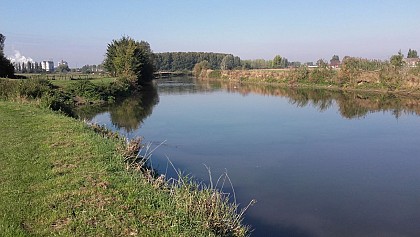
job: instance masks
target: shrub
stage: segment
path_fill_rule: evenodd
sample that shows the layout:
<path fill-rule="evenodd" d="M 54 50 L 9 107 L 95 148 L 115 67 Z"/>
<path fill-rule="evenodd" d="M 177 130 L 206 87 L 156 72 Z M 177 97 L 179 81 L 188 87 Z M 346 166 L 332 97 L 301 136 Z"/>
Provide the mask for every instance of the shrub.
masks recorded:
<path fill-rule="evenodd" d="M 88 80 L 80 80 L 70 86 L 69 89 L 75 96 L 78 96 L 83 97 L 89 100 L 98 100 L 102 99 L 103 89 L 101 86 L 98 86 Z"/>
<path fill-rule="evenodd" d="M 221 71 L 219 70 L 213 70 L 208 73 L 208 78 L 211 78 L 216 79 L 221 78 Z"/>
<path fill-rule="evenodd" d="M 63 92 L 59 91 L 51 91 L 51 92 L 44 95 L 41 99 L 41 106 L 50 109 L 54 111 L 58 111 L 62 112 L 67 115 L 73 117 L 75 116 L 73 109 L 74 104 L 71 97 Z"/>
<path fill-rule="evenodd" d="M 26 80 L 22 80 L 19 85 L 18 90 L 18 96 L 26 98 L 37 99 L 35 98 L 40 98 L 45 94 L 51 91 L 53 87 L 53 86 L 48 80 L 42 79 L 28 79 Z"/>
<path fill-rule="evenodd" d="M 0 99 L 11 99 L 17 97 L 18 93 L 19 84 L 18 82 L 6 79 L 0 79 Z"/>

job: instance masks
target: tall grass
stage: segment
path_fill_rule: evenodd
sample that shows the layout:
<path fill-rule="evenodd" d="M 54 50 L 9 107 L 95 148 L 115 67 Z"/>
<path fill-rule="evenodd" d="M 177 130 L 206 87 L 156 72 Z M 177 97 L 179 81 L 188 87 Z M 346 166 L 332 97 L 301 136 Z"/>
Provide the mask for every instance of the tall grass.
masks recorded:
<path fill-rule="evenodd" d="M 247 209 L 255 203 L 254 199 L 245 207 L 239 211 L 239 206 L 237 203 L 233 185 L 227 173 L 220 176 L 214 185 L 210 169 L 206 167 L 208 171 L 210 179 L 210 184 L 206 184 L 202 182 L 197 182 L 193 177 L 183 174 L 179 169 L 178 171 L 168 157 L 168 161 L 177 174 L 177 178 L 172 178 L 166 179 L 164 174 L 159 174 L 148 164 L 154 151 L 164 142 L 153 148 L 150 143 L 145 145 L 141 145 L 141 139 L 135 139 L 127 142 L 123 153 L 124 155 L 127 169 L 135 170 L 145 177 L 148 183 L 154 187 L 163 191 L 170 196 L 169 205 L 173 207 L 178 218 L 180 218 L 179 223 L 172 223 L 176 226 L 182 223 L 200 220 L 204 220 L 201 224 L 203 228 L 209 229 L 218 236 L 247 236 L 250 232 L 250 227 L 242 224 L 244 215 Z M 223 192 L 226 182 L 230 184 L 233 195 Z M 102 127 L 101 133 L 114 138 L 115 134 Z M 96 124 L 92 127 L 98 127 Z"/>

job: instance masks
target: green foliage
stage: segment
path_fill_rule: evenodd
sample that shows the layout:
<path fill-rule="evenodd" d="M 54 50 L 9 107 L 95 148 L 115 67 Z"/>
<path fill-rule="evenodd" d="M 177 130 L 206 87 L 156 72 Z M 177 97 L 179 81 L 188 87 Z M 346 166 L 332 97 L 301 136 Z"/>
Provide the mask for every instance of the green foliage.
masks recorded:
<path fill-rule="evenodd" d="M 338 55 L 333 55 L 330 61 L 330 66 L 333 67 L 338 67 L 340 64 L 340 60 Z"/>
<path fill-rule="evenodd" d="M 405 57 L 403 55 L 400 50 L 397 55 L 395 55 L 391 56 L 390 61 L 391 65 L 392 65 L 397 68 L 401 68 L 404 64 L 403 58 Z"/>
<path fill-rule="evenodd" d="M 338 55 L 333 55 L 331 61 L 335 61 L 333 60 L 338 61 L 340 60 Z"/>
<path fill-rule="evenodd" d="M 208 70 L 206 69 L 210 69 L 210 65 L 208 61 L 204 60 L 205 61 L 202 61 L 196 64 L 193 69 L 193 75 L 198 78 L 199 77 L 201 77 L 202 72 Z"/>
<path fill-rule="evenodd" d="M 317 59 L 316 65 L 320 68 L 325 68 L 329 65 L 328 64 L 324 59 L 319 59 L 318 61 Z"/>
<path fill-rule="evenodd" d="M 309 79 L 311 82 L 318 83 L 332 83 L 332 82 L 336 75 L 336 71 L 328 67 L 318 67 L 311 71 L 309 75 Z"/>
<path fill-rule="evenodd" d="M 255 59 L 253 60 L 242 60 L 242 64 L 245 70 L 246 69 L 267 69 L 272 68 L 272 60 L 259 59 Z"/>
<path fill-rule="evenodd" d="M 390 91 L 393 91 L 397 89 L 402 85 L 403 81 L 402 75 L 399 67 L 395 67 L 395 65 L 387 65 L 389 66 L 385 67 L 381 70 L 380 69 L 379 79 L 382 86 L 383 86 Z"/>
<path fill-rule="evenodd" d="M 79 70 L 83 73 L 88 74 L 92 73 L 99 72 L 103 71 L 103 65 L 101 64 L 97 65 L 87 65 L 81 66 L 83 67 Z"/>
<path fill-rule="evenodd" d="M 17 98 L 19 84 L 18 82 L 6 79 L 0 79 L 0 99 L 14 99 L 16 96 Z"/>
<path fill-rule="evenodd" d="M 300 66 L 300 67 L 294 69 L 290 71 L 289 76 L 289 77 L 293 83 L 296 82 L 304 82 L 308 80 L 309 80 L 310 71 L 309 71 L 308 67 L 304 66 Z"/>
<path fill-rule="evenodd" d="M 218 53 L 196 52 L 166 52 L 164 53 L 159 53 L 155 54 L 154 62 L 155 66 L 158 71 L 172 71 L 170 72 L 179 71 L 184 71 L 182 70 L 192 71 L 196 64 L 203 61 L 207 61 L 210 65 L 209 69 L 215 70 L 220 68 L 223 58 L 229 54 Z M 234 56 L 233 61 L 233 68 L 240 67 L 241 65 L 241 61 L 239 57 Z"/>
<path fill-rule="evenodd" d="M 14 68 L 12 64 L 5 56 L 3 51 L 4 47 L 4 43 L 6 38 L 3 34 L 0 33 L 0 78 L 14 78 Z"/>
<path fill-rule="evenodd" d="M 419 57 L 416 50 L 409 49 L 407 56 L 407 58 L 419 58 Z"/>
<path fill-rule="evenodd" d="M 276 55 L 273 60 L 272 63 L 272 68 L 286 68 L 288 67 L 289 63 L 287 59 L 280 56 L 281 55 Z"/>
<path fill-rule="evenodd" d="M 21 80 L 19 84 L 18 93 L 19 96 L 21 97 L 33 99 L 41 98 L 42 96 L 51 91 L 53 86 L 48 80 L 42 79 L 28 79 L 26 80 Z"/>
<path fill-rule="evenodd" d="M 3 56 L 4 54 L 3 49 L 4 51 L 4 44 L 6 37 L 2 34 L 0 32 L 0 55 Z"/>
<path fill-rule="evenodd" d="M 247 236 L 247 228 L 241 224 L 242 212 L 238 214 L 236 205 L 229 203 L 228 196 L 210 187 L 202 186 L 185 177 L 171 183 L 165 181 L 163 177 L 156 178 L 146 172 L 142 173 L 132 169 L 126 170 L 129 165 L 122 162 L 130 148 L 122 140 L 105 132 L 99 134 L 79 121 L 55 114 L 31 105 L 0 101 L 0 148 L 0 168 L 2 166 L 0 191 L 2 195 L 0 202 L 0 224 L 2 236 L 126 236 L 134 235 L 147 236 Z"/>
<path fill-rule="evenodd" d="M 342 65 L 341 63 L 340 78 L 342 84 L 346 83 L 347 84 L 349 83 L 354 85 L 357 81 L 357 78 L 364 72 L 371 72 L 383 70 L 388 67 L 388 63 L 378 60 L 372 60 L 360 58 L 350 57 L 346 56 L 343 60 Z"/>
<path fill-rule="evenodd" d="M 209 72 L 208 77 L 209 78 L 216 79 L 221 78 L 222 73 L 221 72 L 220 70 L 213 70 Z"/>
<path fill-rule="evenodd" d="M 61 73 L 67 73 L 71 71 L 67 64 L 63 64 L 59 65 L 59 66 L 55 68 L 55 71 Z"/>
<path fill-rule="evenodd" d="M 71 96 L 61 91 L 51 91 L 42 97 L 41 98 L 41 106 L 52 110 L 61 112 L 71 117 L 75 117 L 74 108 L 74 104 L 72 99 Z"/>
<path fill-rule="evenodd" d="M 132 86 L 136 88 L 138 86 L 150 82 L 153 78 L 154 67 L 153 66 L 153 54 L 148 43 L 144 41 L 139 42 L 129 37 L 125 36 L 118 40 L 114 40 L 108 45 L 104 66 L 108 72 L 115 76 L 122 77 L 130 80 Z"/>
<path fill-rule="evenodd" d="M 90 100 L 98 100 L 102 99 L 104 88 L 95 84 L 88 80 L 79 80 L 75 83 L 71 84 L 68 89 L 72 92 L 73 95 L 83 97 Z"/>
<path fill-rule="evenodd" d="M 235 67 L 234 62 L 234 56 L 232 55 L 226 55 L 222 60 L 221 64 L 220 65 L 220 69 L 223 70 L 231 70 Z"/>

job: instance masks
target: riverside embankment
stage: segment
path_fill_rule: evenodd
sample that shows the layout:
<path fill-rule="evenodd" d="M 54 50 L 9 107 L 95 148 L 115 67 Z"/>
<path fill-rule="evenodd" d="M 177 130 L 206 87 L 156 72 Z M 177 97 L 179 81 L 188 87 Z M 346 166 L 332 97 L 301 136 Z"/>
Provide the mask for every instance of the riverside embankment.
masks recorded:
<path fill-rule="evenodd" d="M 304 87 L 349 90 L 372 91 L 387 93 L 420 94 L 420 67 L 411 68 L 407 67 L 399 69 L 388 67 L 378 70 L 351 70 L 344 68 L 340 69 L 324 68 L 315 68 L 299 67 L 301 68 L 281 69 L 236 70 L 202 70 L 197 77 L 206 80 L 220 80 L 239 83 L 274 84 L 290 87 Z"/>
<path fill-rule="evenodd" d="M 185 177 L 179 177 L 182 181 L 168 182 L 161 176 L 157 175 L 133 162 L 127 162 L 127 151 L 132 151 L 132 147 L 116 135 L 99 129 L 99 133 L 83 122 L 50 110 L 41 95 L 36 100 L 24 96 L 12 97 L 12 89 L 8 98 L 4 92 L 0 101 L 0 133 L 3 137 L 0 141 L 0 165 L 2 169 L 0 176 L 0 214 L 0 231 L 3 236 L 179 236 L 246 236 L 248 232 L 246 227 L 241 224 L 241 215 L 237 214 L 236 206 L 230 203 L 227 197 L 216 190 L 206 188 Z M 16 87 L 22 92 L 24 87 Z M 2 88 L 6 90 L 7 82 Z"/>

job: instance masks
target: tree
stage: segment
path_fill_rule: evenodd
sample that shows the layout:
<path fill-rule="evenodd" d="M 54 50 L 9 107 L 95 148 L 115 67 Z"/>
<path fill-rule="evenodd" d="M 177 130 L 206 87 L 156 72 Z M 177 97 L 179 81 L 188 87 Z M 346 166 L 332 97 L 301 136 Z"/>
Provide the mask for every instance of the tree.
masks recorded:
<path fill-rule="evenodd" d="M 64 73 L 70 72 L 70 69 L 67 64 L 61 64 L 55 69 L 57 72 Z"/>
<path fill-rule="evenodd" d="M 194 76 L 199 77 L 201 76 L 201 73 L 205 70 L 210 69 L 210 65 L 208 61 L 204 60 L 198 63 L 194 66 L 193 71 Z"/>
<path fill-rule="evenodd" d="M 4 56 L 3 48 L 4 50 L 4 43 L 6 38 L 4 35 L 0 33 L 0 77 L 14 78 L 14 68 L 13 64 Z"/>
<path fill-rule="evenodd" d="M 340 60 L 338 55 L 333 55 L 333 56 L 330 61 L 330 66 L 333 67 L 338 67 L 340 64 Z"/>
<path fill-rule="evenodd" d="M 316 63 L 317 66 L 321 68 L 325 68 L 329 65 L 327 63 L 324 59 L 319 59 Z"/>
<path fill-rule="evenodd" d="M 397 68 L 402 67 L 404 62 L 403 59 L 404 57 L 400 50 L 397 55 L 395 55 L 391 56 L 390 61 L 390 62 L 393 66 Z"/>
<path fill-rule="evenodd" d="M 232 55 L 226 55 L 222 60 L 220 67 L 223 70 L 231 70 L 233 69 L 235 65 L 234 60 L 234 56 Z"/>
<path fill-rule="evenodd" d="M 2 34 L 0 32 L 0 56 L 4 56 L 3 50 L 4 48 L 4 44 L 6 37 Z"/>
<path fill-rule="evenodd" d="M 114 76 L 117 76 L 129 81 L 132 86 L 136 86 L 150 82 L 153 78 L 154 67 L 153 64 L 153 54 L 148 43 L 144 41 L 139 42 L 127 36 L 123 36 L 120 40 L 114 40 L 108 45 L 107 50 L 106 57 L 104 61 L 104 68 Z"/>
<path fill-rule="evenodd" d="M 276 55 L 273 60 L 272 63 L 272 68 L 286 68 L 288 65 L 289 64 L 287 59 L 280 56 L 281 55 Z"/>
<path fill-rule="evenodd" d="M 407 58 L 419 58 L 419 57 L 416 50 L 413 50 L 409 49 L 407 56 Z"/>

